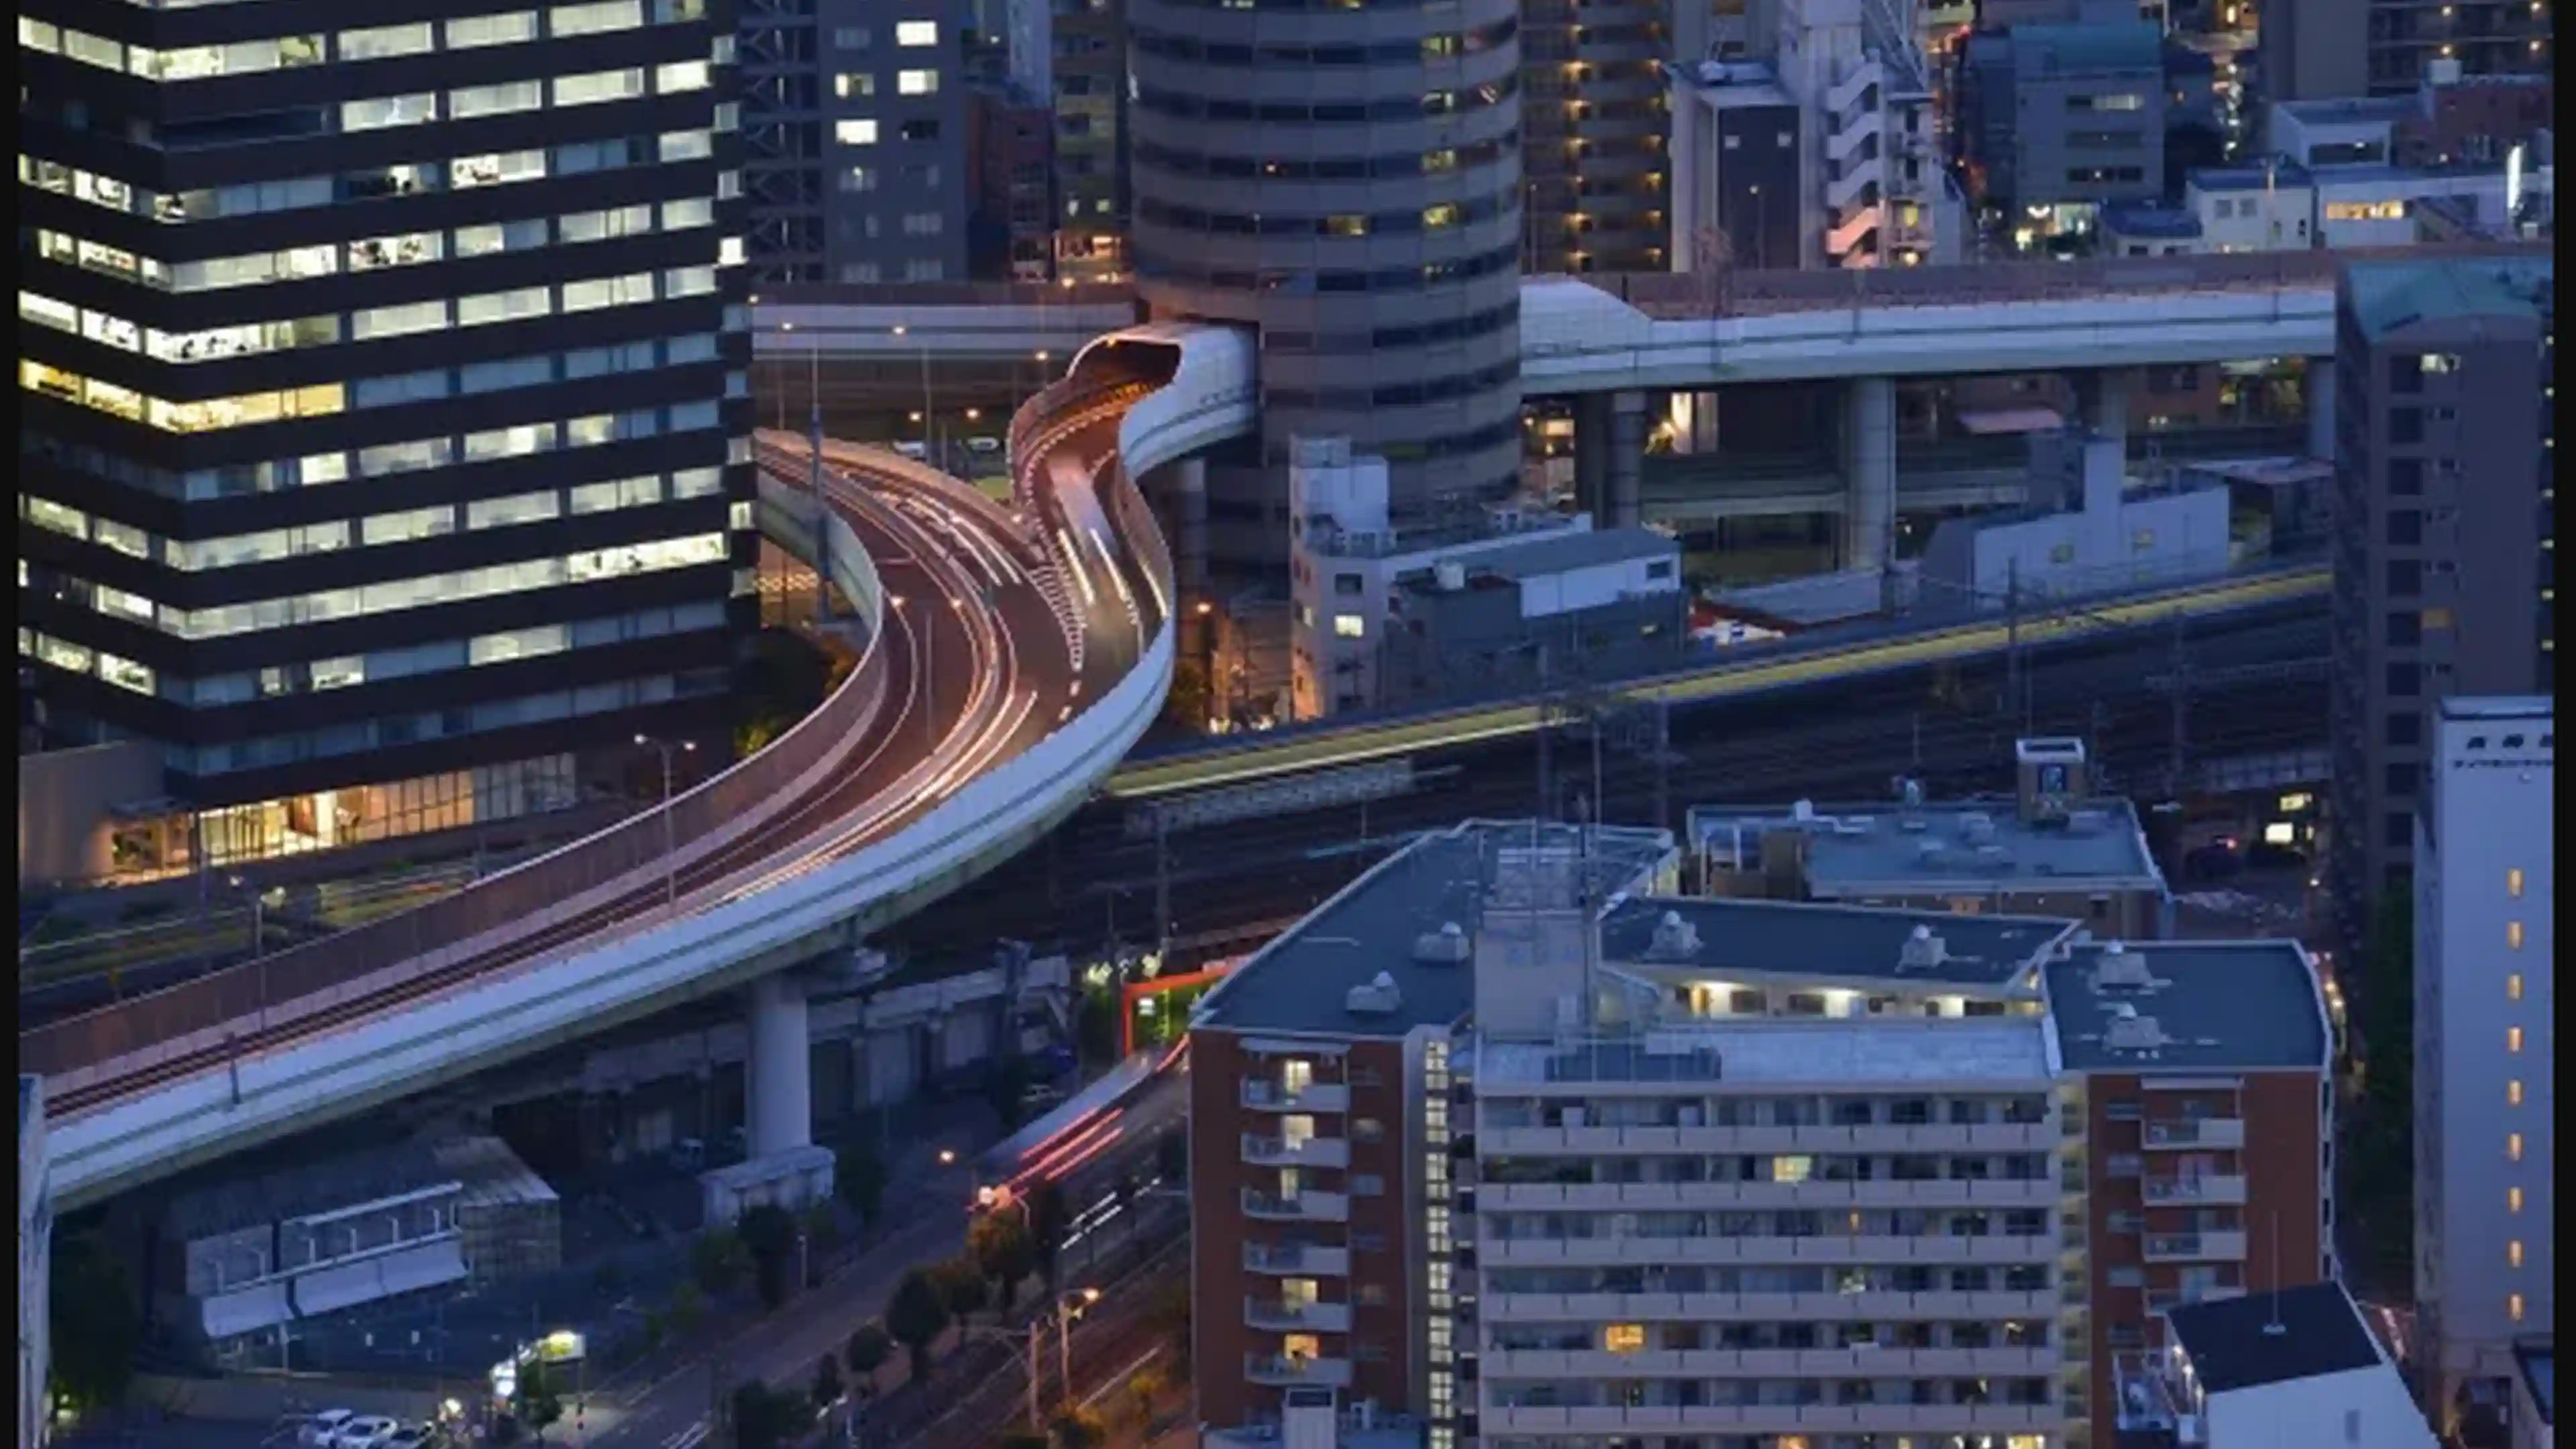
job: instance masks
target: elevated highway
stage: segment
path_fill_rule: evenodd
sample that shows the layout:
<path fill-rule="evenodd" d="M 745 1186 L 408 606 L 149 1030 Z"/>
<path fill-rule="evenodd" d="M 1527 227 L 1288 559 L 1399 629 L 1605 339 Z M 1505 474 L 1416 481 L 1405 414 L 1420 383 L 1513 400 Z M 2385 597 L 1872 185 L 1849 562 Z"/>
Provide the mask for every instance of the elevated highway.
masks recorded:
<path fill-rule="evenodd" d="M 710 1202 L 804 1196 L 829 1184 L 807 1139 L 804 1051 L 784 1049 L 803 1029 L 803 980 L 846 959 L 867 933 L 936 899 L 1018 849 L 1084 800 L 1159 714 L 1174 657 L 1171 563 L 1132 476 L 1253 425 L 1249 398 L 1211 404 L 1208 357 L 1232 357 L 1231 337 L 1169 328 L 1073 372 L 1024 408 L 1012 424 L 1015 501 L 1007 508 L 893 454 L 826 444 L 818 510 L 806 445 L 781 434 L 760 439 L 762 523 L 783 543 L 816 554 L 867 634 L 862 661 L 822 706 L 768 747 L 661 808 L 499 875 L 428 907 L 20 1035 L 21 1068 L 47 1077 L 54 1191 L 69 1208 L 686 1001 L 750 985 L 757 1054 L 750 1088 L 752 1161 L 710 1186 Z"/>

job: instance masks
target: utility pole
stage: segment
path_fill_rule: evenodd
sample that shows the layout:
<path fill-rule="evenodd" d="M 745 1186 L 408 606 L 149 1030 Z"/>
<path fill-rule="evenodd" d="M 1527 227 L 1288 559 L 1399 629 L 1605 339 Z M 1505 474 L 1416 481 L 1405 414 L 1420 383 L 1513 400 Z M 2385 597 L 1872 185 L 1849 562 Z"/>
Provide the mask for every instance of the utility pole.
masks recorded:
<path fill-rule="evenodd" d="M 1168 812 L 1158 804 L 1154 810 L 1156 943 L 1157 962 L 1167 971 L 1169 965 L 1168 956 L 1171 938 L 1171 910 L 1169 859 L 1167 844 Z"/>
<path fill-rule="evenodd" d="M 2021 596 L 2018 581 L 2018 559 L 2008 562 L 2007 587 L 2007 675 L 2001 712 L 2009 713 L 2013 699 L 2020 694 L 2019 682 L 2023 667 L 2021 652 L 2020 622 Z"/>
<path fill-rule="evenodd" d="M 1539 693 L 1535 746 L 1537 777 L 1537 818 L 1543 821 L 1553 819 L 1553 789 L 1551 777 L 1550 740 L 1553 700 L 1549 653 L 1546 643 L 1542 641 L 1537 646 Z"/>

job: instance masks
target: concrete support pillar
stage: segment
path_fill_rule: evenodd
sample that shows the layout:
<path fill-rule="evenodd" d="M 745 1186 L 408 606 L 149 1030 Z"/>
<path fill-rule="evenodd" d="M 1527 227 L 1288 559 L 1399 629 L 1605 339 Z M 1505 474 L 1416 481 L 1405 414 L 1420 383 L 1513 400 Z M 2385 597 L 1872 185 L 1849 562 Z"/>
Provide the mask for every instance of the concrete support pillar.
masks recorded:
<path fill-rule="evenodd" d="M 1579 507 L 1594 512 L 1596 523 L 1600 521 L 1608 484 L 1612 411 L 1610 394 L 1582 394 L 1577 397 L 1574 410 L 1575 496 Z"/>
<path fill-rule="evenodd" d="M 2317 461 L 2332 462 L 2336 457 L 2337 405 L 2336 364 L 2332 357 L 2306 358 L 2303 391 L 2306 400 L 2308 433 L 2307 449 L 2309 457 Z"/>
<path fill-rule="evenodd" d="M 1632 527 L 1642 524 L 1642 469 L 1648 426 L 1646 395 L 1637 391 L 1624 391 L 1612 395 L 1611 430 L 1606 505 L 1595 526 Z"/>
<path fill-rule="evenodd" d="M 1642 462 L 1648 424 L 1645 393 L 1638 391 L 1583 395 L 1578 401 L 1575 432 L 1577 496 L 1583 507 L 1592 513 L 1596 527 L 1634 526 L 1642 521 Z"/>
<path fill-rule="evenodd" d="M 704 1211 L 709 1225 L 729 1224 L 754 1205 L 771 1204 L 792 1209 L 829 1198 L 833 1189 L 834 1155 L 811 1142 L 811 1050 L 807 1003 L 803 982 L 790 973 L 774 973 L 752 983 L 745 1080 L 746 1161 L 709 1171 L 701 1176 Z"/>
<path fill-rule="evenodd" d="M 745 1088 L 748 1152 L 753 1159 L 775 1156 L 811 1143 L 811 1098 L 808 1009 L 802 984 L 786 973 L 772 973 L 753 982 Z"/>
<path fill-rule="evenodd" d="M 2125 447 L 2128 432 L 2133 369 L 2091 369 L 2078 375 L 2077 384 L 2080 422 L 2097 437 L 2120 442 Z"/>
<path fill-rule="evenodd" d="M 1695 455 L 1716 452 L 1720 446 L 1718 393 L 1712 391 L 1676 395 L 1675 414 L 1677 426 L 1676 452 Z"/>
<path fill-rule="evenodd" d="M 1842 460 L 1846 483 L 1842 567 L 1848 570 L 1870 569 L 1885 574 L 1893 562 L 1897 493 L 1895 404 L 1893 379 L 1882 377 L 1860 377 L 1846 384 Z"/>

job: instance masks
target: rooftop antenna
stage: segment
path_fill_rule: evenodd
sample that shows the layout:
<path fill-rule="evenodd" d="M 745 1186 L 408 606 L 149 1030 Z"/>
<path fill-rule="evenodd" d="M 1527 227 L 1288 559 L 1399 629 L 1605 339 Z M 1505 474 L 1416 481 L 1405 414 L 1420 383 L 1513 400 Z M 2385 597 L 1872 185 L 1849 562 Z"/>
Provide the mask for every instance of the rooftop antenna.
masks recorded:
<path fill-rule="evenodd" d="M 2270 1227 L 2271 1288 L 2269 1301 L 2270 1315 L 2261 1332 L 2267 1337 L 2279 1337 L 2286 1334 L 2286 1326 L 2280 1315 L 2279 1216 L 2277 1206 L 2267 1216 Z"/>

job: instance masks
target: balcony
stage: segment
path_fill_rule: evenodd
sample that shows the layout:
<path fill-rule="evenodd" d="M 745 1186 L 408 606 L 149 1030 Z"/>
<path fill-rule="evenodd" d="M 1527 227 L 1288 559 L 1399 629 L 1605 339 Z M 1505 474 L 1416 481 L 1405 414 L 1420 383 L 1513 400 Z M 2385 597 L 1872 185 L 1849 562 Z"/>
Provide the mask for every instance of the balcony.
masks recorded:
<path fill-rule="evenodd" d="M 1832 1433 L 2003 1435 L 2055 1434 L 2064 1427 L 2063 1411 L 2055 1405 L 1673 1405 L 1552 1407 L 1488 1404 L 1479 1418 L 1483 1432 L 1543 1436 L 1698 1436 L 1721 1432 L 1818 1435 Z"/>
<path fill-rule="evenodd" d="M 1312 1386 L 1347 1388 L 1351 1381 L 1351 1367 L 1348 1360 L 1333 1358 L 1248 1355 L 1245 1361 L 1245 1376 L 1250 1382 L 1283 1387 Z"/>
<path fill-rule="evenodd" d="M 1801 1155 L 1955 1153 L 2032 1153 L 2052 1150 L 2061 1139 L 2046 1123 L 1922 1124 L 1909 1125 L 1699 1126 L 1480 1126 L 1479 1141 L 1486 1156 L 1586 1156 L 1667 1153 L 1764 1156 Z"/>
<path fill-rule="evenodd" d="M 1347 1248 L 1292 1244 L 1246 1244 L 1243 1253 L 1244 1268 L 1249 1272 L 1282 1275 L 1347 1277 L 1350 1271 L 1350 1255 Z"/>
<path fill-rule="evenodd" d="M 1281 1137 L 1247 1133 L 1241 1136 L 1242 1161 L 1255 1165 L 1293 1167 L 1347 1168 L 1349 1161 L 1349 1141 L 1341 1138 L 1311 1137 L 1293 1142 Z"/>
<path fill-rule="evenodd" d="M 1747 1321 L 1842 1322 L 1861 1316 L 1887 1321 L 1930 1319 L 1994 1320 L 2043 1318 L 2057 1311 L 2054 1291 L 1979 1290 L 1975 1291 L 1928 1290 L 1920 1292 L 1818 1293 L 1485 1293 L 1478 1304 L 1483 1322 L 1559 1325 L 1569 1322 L 1703 1322 Z"/>
<path fill-rule="evenodd" d="M 1239 1102 L 1247 1109 L 1266 1111 L 1312 1113 L 1346 1113 L 1349 1108 L 1349 1088 L 1338 1083 L 1311 1083 L 1295 1091 L 1288 1091 L 1276 1082 L 1256 1079 L 1244 1081 Z"/>
<path fill-rule="evenodd" d="M 2056 1371 L 2060 1361 L 2055 1348 L 2044 1346 L 1936 1349 L 1865 1347 L 1830 1349 L 1744 1349 L 1710 1348 L 1613 1353 L 1599 1350 L 1489 1349 L 1481 1357 L 1480 1377 L 1487 1382 L 1514 1379 L 1557 1381 L 1585 1379 L 1720 1378 L 1730 1377 L 1828 1379 L 2041 1377 Z"/>
<path fill-rule="evenodd" d="M 1317 1302 L 1295 1305 L 1276 1300 L 1246 1298 L 1244 1322 L 1250 1327 L 1269 1330 L 1346 1333 L 1350 1330 L 1352 1314 L 1350 1304 Z"/>
<path fill-rule="evenodd" d="M 1347 1222 L 1349 1214 L 1348 1198 L 1341 1194 L 1308 1191 L 1291 1195 L 1271 1194 L 1248 1189 L 1242 1193 L 1241 1206 L 1246 1216 L 1257 1219 L 1278 1221 Z"/>
<path fill-rule="evenodd" d="M 1480 1205 L 1487 1210 L 1542 1211 L 1670 1211 L 1978 1207 L 1997 1210 L 2017 1208 L 2059 1209 L 2061 1198 L 2059 1184 L 2051 1179 L 1977 1179 L 1848 1181 L 1813 1179 L 1804 1182 L 1530 1183 L 1485 1181 L 1478 1184 Z M 1480 1132 L 1478 1147 L 1490 1158 L 1495 1153 Z"/>
<path fill-rule="evenodd" d="M 2146 1262 L 2243 1262 L 2247 1255 L 2248 1235 L 2242 1231 L 2206 1231 L 2150 1235 L 2145 1241 L 2144 1256 Z"/>
<path fill-rule="evenodd" d="M 2204 1174 L 2185 1177 L 2149 1177 L 2143 1183 L 2143 1199 L 2151 1205 L 2243 1206 L 2247 1200 L 2246 1178 L 2236 1175 Z"/>
<path fill-rule="evenodd" d="M 1826 1266 L 1917 1264 L 1933 1267 L 2031 1265 L 2045 1262 L 2056 1253 L 2056 1240 L 2049 1235 L 1972 1237 L 1929 1234 L 1918 1236 L 1876 1236 L 1864 1235 L 1651 1237 L 1605 1235 L 1582 1238 L 1483 1238 L 1478 1247 L 1488 1268 L 1550 1266 L 1618 1267 L 1639 1264 L 1702 1266 L 1814 1264 Z"/>
<path fill-rule="evenodd" d="M 2186 1150 L 2193 1149 L 2238 1150 L 2244 1146 L 2245 1124 L 2241 1118 L 2159 1119 L 2145 1124 L 2143 1139 L 2145 1148 L 2161 1150 Z"/>

